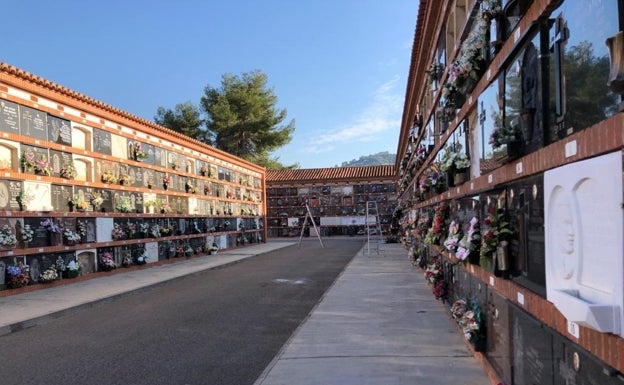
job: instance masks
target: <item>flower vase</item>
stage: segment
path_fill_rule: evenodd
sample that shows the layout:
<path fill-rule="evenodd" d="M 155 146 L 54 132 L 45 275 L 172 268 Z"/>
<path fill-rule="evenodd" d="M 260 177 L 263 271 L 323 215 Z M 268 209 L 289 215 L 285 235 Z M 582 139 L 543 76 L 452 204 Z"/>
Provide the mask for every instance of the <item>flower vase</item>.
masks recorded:
<path fill-rule="evenodd" d="M 511 159 L 515 159 L 521 156 L 522 154 L 522 141 L 520 140 L 515 140 L 508 142 L 506 145 L 507 156 Z"/>
<path fill-rule="evenodd" d="M 486 342 L 484 338 L 475 338 L 474 340 L 472 339 L 471 338 L 470 342 L 473 348 L 476 352 L 485 352 L 486 350 Z"/>
<path fill-rule="evenodd" d="M 168 185 L 164 183 L 163 184 L 163 188 L 164 190 L 168 190 Z"/>
<path fill-rule="evenodd" d="M 61 245 L 62 243 L 62 237 L 60 233 L 58 233 L 48 232 L 48 242 L 50 246 L 54 246 Z"/>
<path fill-rule="evenodd" d="M 493 272 L 493 261 L 491 257 L 487 256 L 480 256 L 479 261 L 479 266 L 483 269 L 489 272 Z"/>
<path fill-rule="evenodd" d="M 509 255 L 508 251 L 509 249 L 509 245 L 508 241 L 501 241 L 497 247 L 496 252 L 496 268 L 501 271 L 507 271 L 509 267 Z"/>
<path fill-rule="evenodd" d="M 456 170 L 453 168 L 452 168 L 448 170 L 446 174 L 447 186 L 449 187 L 453 187 L 455 186 L 455 182 Z"/>
<path fill-rule="evenodd" d="M 464 183 L 468 180 L 468 171 L 466 168 L 465 170 L 457 171 L 454 176 L 454 185 L 456 186 L 460 185 Z"/>

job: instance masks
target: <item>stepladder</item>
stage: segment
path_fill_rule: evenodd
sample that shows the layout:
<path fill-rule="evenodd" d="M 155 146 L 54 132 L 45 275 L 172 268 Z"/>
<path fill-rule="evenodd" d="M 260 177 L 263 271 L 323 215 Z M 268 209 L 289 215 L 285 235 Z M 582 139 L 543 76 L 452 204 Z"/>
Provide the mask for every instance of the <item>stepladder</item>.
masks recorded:
<path fill-rule="evenodd" d="M 380 245 L 383 238 L 378 209 L 377 202 L 375 201 L 366 201 L 366 212 L 365 223 L 366 227 L 367 247 L 367 252 L 370 256 L 371 244 L 378 255 L 379 253 Z"/>

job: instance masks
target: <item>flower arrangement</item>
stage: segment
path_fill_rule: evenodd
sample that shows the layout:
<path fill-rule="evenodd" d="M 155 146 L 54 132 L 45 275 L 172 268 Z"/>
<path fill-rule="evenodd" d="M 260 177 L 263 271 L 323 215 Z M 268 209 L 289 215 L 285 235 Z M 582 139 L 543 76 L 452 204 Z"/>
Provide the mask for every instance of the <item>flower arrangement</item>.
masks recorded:
<path fill-rule="evenodd" d="M 440 299 L 446 297 L 446 283 L 444 279 L 443 271 L 440 259 L 439 257 L 434 257 L 431 263 L 426 267 L 425 272 L 425 278 L 430 286 L 432 286 L 432 291 L 436 299 Z"/>
<path fill-rule="evenodd" d="M 434 257 L 431 262 L 426 268 L 424 274 L 426 280 L 429 285 L 435 286 L 439 280 L 443 278 L 442 268 L 439 257 Z"/>
<path fill-rule="evenodd" d="M 35 164 L 35 173 L 39 175 L 47 176 L 51 176 L 52 174 L 52 169 L 49 161 L 46 155 L 42 154 L 41 154 L 37 160 Z"/>
<path fill-rule="evenodd" d="M 121 224 L 117 223 L 114 223 L 113 226 L 112 233 L 111 235 L 113 240 L 122 240 L 126 238 L 126 233 Z"/>
<path fill-rule="evenodd" d="M 103 271 L 109 271 L 115 269 L 117 266 L 113 255 L 109 252 L 105 252 L 100 256 L 99 260 L 99 264 Z"/>
<path fill-rule="evenodd" d="M 60 233 L 61 231 L 60 227 L 56 224 L 54 220 L 50 218 L 46 219 L 40 223 L 42 227 L 46 229 L 48 232 L 53 233 Z"/>
<path fill-rule="evenodd" d="M 127 213 L 131 212 L 133 208 L 132 207 L 132 202 L 130 197 L 125 196 L 119 198 L 119 201 L 116 207 L 117 212 Z"/>
<path fill-rule="evenodd" d="M 448 206 L 445 202 L 441 202 L 435 209 L 433 220 L 433 222 L 425 238 L 425 243 L 433 245 L 439 244 L 442 236 L 443 236 L 444 226 L 448 213 Z"/>
<path fill-rule="evenodd" d="M 477 348 L 476 350 L 482 350 L 478 346 L 483 342 L 485 337 L 483 317 L 477 301 L 475 300 L 468 301 L 460 298 L 454 302 L 450 309 L 453 317 L 462 329 L 465 338 Z"/>
<path fill-rule="evenodd" d="M 209 249 L 209 253 L 212 254 L 216 254 L 219 249 L 218 245 L 214 242 L 213 242 Z"/>
<path fill-rule="evenodd" d="M 459 223 L 453 220 L 449 226 L 448 235 L 446 239 L 443 243 L 445 247 L 449 252 L 454 253 L 457 251 L 462 236 Z"/>
<path fill-rule="evenodd" d="M 126 173 L 123 173 L 119 176 L 118 181 L 120 185 L 130 185 L 134 182 L 130 175 Z"/>
<path fill-rule="evenodd" d="M 62 232 L 63 238 L 66 242 L 69 245 L 78 243 L 82 240 L 79 234 L 71 229 L 65 228 Z"/>
<path fill-rule="evenodd" d="M 416 231 L 420 237 L 424 239 L 427 234 L 428 231 L 431 226 L 433 219 L 433 217 L 430 212 L 426 212 L 428 213 L 421 213 L 421 214 L 418 218 L 418 220 L 416 226 Z"/>
<path fill-rule="evenodd" d="M 503 124 L 499 119 L 495 119 L 494 128 L 490 135 L 488 143 L 492 146 L 493 149 L 497 149 L 501 147 L 505 144 L 519 140 L 519 132 L 513 128 L 509 126 Z"/>
<path fill-rule="evenodd" d="M 26 149 L 26 150 L 22 152 L 20 160 L 21 165 L 24 172 L 33 172 L 35 171 L 36 161 L 36 156 L 33 150 L 30 149 Z"/>
<path fill-rule="evenodd" d="M 184 247 L 184 255 L 188 258 L 192 257 L 193 253 L 194 255 L 194 251 L 193 249 L 190 245 L 186 244 Z"/>
<path fill-rule="evenodd" d="M 467 261 L 471 254 L 476 252 L 480 247 L 481 238 L 479 226 L 479 221 L 477 217 L 473 217 L 470 222 L 470 226 L 468 230 L 464 235 L 461 240 L 457 249 L 456 258 L 462 261 Z"/>
<path fill-rule="evenodd" d="M 441 79 L 444 69 L 442 65 L 436 61 L 434 61 L 428 68 L 426 71 L 429 77 L 429 84 L 433 84 Z"/>
<path fill-rule="evenodd" d="M 93 206 L 93 207 L 97 209 L 98 208 L 103 204 L 104 200 L 104 199 L 100 193 L 95 192 L 91 192 L 89 198 L 90 196 L 90 202 Z"/>
<path fill-rule="evenodd" d="M 20 262 L 16 265 L 8 266 L 6 268 L 7 281 L 8 285 L 12 288 L 19 288 L 28 285 L 30 280 L 28 267 L 24 266 L 22 262 Z"/>
<path fill-rule="evenodd" d="M 109 170 L 107 170 L 103 172 L 101 176 L 101 181 L 104 183 L 110 183 L 112 184 L 117 182 L 117 179 L 113 172 Z"/>
<path fill-rule="evenodd" d="M 480 254 L 482 267 L 486 264 L 488 260 L 492 258 L 500 242 L 508 239 L 513 233 L 510 227 L 510 223 L 506 219 L 504 210 L 493 207 L 488 208 L 488 215 L 484 221 L 484 225 L 488 228 L 482 236 Z"/>
<path fill-rule="evenodd" d="M 172 209 L 168 201 L 164 199 L 162 199 L 158 201 L 157 206 L 160 209 L 161 213 L 169 213 L 173 210 Z"/>
<path fill-rule="evenodd" d="M 73 163 L 71 162 L 67 163 L 62 166 L 59 173 L 62 178 L 69 179 L 74 179 L 77 175 L 77 171 Z"/>
<path fill-rule="evenodd" d="M 137 231 L 137 227 L 135 223 L 130 222 L 129 221 L 125 227 L 125 230 L 128 238 L 132 238 L 136 233 Z"/>
<path fill-rule="evenodd" d="M 66 266 L 64 270 L 64 274 L 66 278 L 74 278 L 80 275 L 80 271 L 81 269 L 79 263 L 75 260 L 72 259 Z"/>
<path fill-rule="evenodd" d="M 150 228 L 149 223 L 145 222 L 141 222 L 139 225 L 138 230 L 141 234 L 145 235 L 149 234 L 150 230 Z"/>
<path fill-rule="evenodd" d="M 171 182 L 171 180 L 169 176 L 165 175 L 163 177 L 163 185 L 164 189 L 167 189 Z"/>
<path fill-rule="evenodd" d="M 73 206 L 76 210 L 80 211 L 84 211 L 87 210 L 88 206 L 88 202 L 82 197 L 81 196 L 76 194 L 69 198 L 69 204 Z"/>
<path fill-rule="evenodd" d="M 489 31 L 489 21 L 481 13 L 476 16 L 475 24 L 462 44 L 458 56 L 450 65 L 448 78 L 442 89 L 442 96 L 446 99 L 450 99 L 456 91 L 465 95 L 465 88 L 469 83 L 478 79 L 480 73 L 484 68 L 483 63 L 485 59 L 483 55 L 484 48 L 486 48 L 487 42 L 486 36 Z"/>
<path fill-rule="evenodd" d="M 209 176 L 208 173 L 208 168 L 205 166 L 201 166 L 200 170 L 200 174 L 203 176 Z"/>
<path fill-rule="evenodd" d="M 0 245 L 4 247 L 8 247 L 11 248 L 16 246 L 17 244 L 17 239 L 15 235 L 13 233 L 10 226 L 7 223 L 0 228 Z"/>
<path fill-rule="evenodd" d="M 179 170 L 181 166 L 179 160 L 176 158 L 172 158 L 171 162 L 170 163 L 170 167 L 174 170 Z"/>
<path fill-rule="evenodd" d="M 470 160 L 466 154 L 466 153 L 462 151 L 462 146 L 460 142 L 455 142 L 450 144 L 446 147 L 441 159 L 440 170 L 444 172 L 462 172 L 470 167 Z"/>
<path fill-rule="evenodd" d="M 133 259 L 130 251 L 129 250 L 125 250 L 122 254 L 122 266 L 124 267 L 128 267 L 132 265 L 133 265 Z"/>
<path fill-rule="evenodd" d="M 148 260 L 149 259 L 145 250 L 143 250 L 143 252 L 139 255 L 136 257 L 135 262 L 136 264 L 141 265 L 146 264 Z"/>
<path fill-rule="evenodd" d="M 157 224 L 155 224 L 151 226 L 150 233 L 153 238 L 156 238 L 161 236 L 160 226 Z"/>
<path fill-rule="evenodd" d="M 26 191 L 22 190 L 20 190 L 16 197 L 15 196 L 16 201 L 20 206 L 24 206 L 29 204 L 34 199 L 34 195 Z"/>
<path fill-rule="evenodd" d="M 502 10 L 501 0 L 481 0 L 481 8 L 483 16 L 486 20 L 490 20 L 497 16 Z"/>
<path fill-rule="evenodd" d="M 86 240 L 87 234 L 87 226 L 86 221 L 77 220 L 77 232 L 78 234 L 81 238 L 81 240 Z"/>
<path fill-rule="evenodd" d="M 159 230 L 160 231 L 160 235 L 164 237 L 172 235 L 173 231 L 171 227 L 167 226 L 161 226 Z"/>
<path fill-rule="evenodd" d="M 27 243 L 32 241 L 34 236 L 34 231 L 32 228 L 29 224 L 25 224 L 25 225 L 21 227 L 20 233 L 21 241 Z"/>
<path fill-rule="evenodd" d="M 48 268 L 42 273 L 40 274 L 39 278 L 39 282 L 44 283 L 49 283 L 54 281 L 58 279 L 59 277 L 58 271 L 56 266 L 54 265 L 53 265 Z"/>
<path fill-rule="evenodd" d="M 205 195 L 209 195 L 211 192 L 211 188 L 210 183 L 209 185 L 208 183 L 204 185 L 204 193 Z"/>
<path fill-rule="evenodd" d="M 196 193 L 197 189 L 193 184 L 191 180 L 187 180 L 185 184 L 185 188 L 186 192 L 191 193 Z"/>
<path fill-rule="evenodd" d="M 133 156 L 134 160 L 139 161 L 147 158 L 148 157 L 147 153 L 143 151 L 142 144 L 137 142 L 134 146 L 133 149 Z"/>

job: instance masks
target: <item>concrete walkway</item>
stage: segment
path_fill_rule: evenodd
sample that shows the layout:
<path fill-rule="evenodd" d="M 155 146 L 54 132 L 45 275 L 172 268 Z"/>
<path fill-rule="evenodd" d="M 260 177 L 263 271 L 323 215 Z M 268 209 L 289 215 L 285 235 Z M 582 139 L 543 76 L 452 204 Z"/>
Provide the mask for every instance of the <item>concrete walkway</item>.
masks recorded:
<path fill-rule="evenodd" d="M 381 244 L 378 255 L 373 247 L 369 256 L 366 246 L 360 251 L 270 364 L 256 381 L 255 385 L 368 385 L 437 384 L 488 385 L 490 381 L 467 347 L 461 333 L 441 303 L 434 299 L 421 271 L 412 266 L 402 244 Z M 77 309 L 177 278 L 226 265 L 298 243 L 291 240 L 272 240 L 264 244 L 259 244 L 240 249 L 219 252 L 216 256 L 199 257 L 170 264 L 120 273 L 49 288 L 0 298 L 0 335 L 43 323 L 67 314 Z"/>
<path fill-rule="evenodd" d="M 441 385 L 455 384 L 470 385 L 486 385 L 490 382 L 483 369 L 466 346 L 463 336 L 440 302 L 434 299 L 421 271 L 412 266 L 402 244 L 382 244 L 378 255 L 373 250 L 369 256 L 366 247 L 356 256 L 306 320 L 256 382 L 255 385 L 400 385 L 404 384 Z"/>

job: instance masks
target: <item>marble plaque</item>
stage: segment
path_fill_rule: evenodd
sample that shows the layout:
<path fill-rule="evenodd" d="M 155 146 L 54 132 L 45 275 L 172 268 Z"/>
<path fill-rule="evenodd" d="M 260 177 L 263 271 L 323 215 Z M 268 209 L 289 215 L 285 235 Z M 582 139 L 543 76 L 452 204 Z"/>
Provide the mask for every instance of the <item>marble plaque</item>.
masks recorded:
<path fill-rule="evenodd" d="M 19 107 L 16 103 L 5 100 L 0 100 L 0 131 L 16 134 L 19 134 Z"/>
<path fill-rule="evenodd" d="M 622 335 L 624 320 L 624 245 L 622 241 L 624 230 L 624 215 L 622 211 L 622 155 L 620 151 L 613 153 L 569 164 L 546 172 L 544 179 L 545 200 L 546 256 L 546 277 L 547 297 L 568 320 L 601 331 Z"/>
<path fill-rule="evenodd" d="M 66 185 L 56 185 L 52 184 L 51 187 L 51 201 L 54 211 L 63 212 L 70 212 L 69 200 L 73 197 L 73 187 Z"/>
<path fill-rule="evenodd" d="M 49 157 L 50 164 L 52 168 L 52 176 L 60 177 L 60 172 L 61 168 L 65 165 L 73 162 L 72 155 L 71 153 L 64 152 L 53 150 L 49 150 Z"/>
<path fill-rule="evenodd" d="M 30 195 L 33 199 L 28 205 L 28 210 L 31 211 L 53 211 L 51 189 L 51 185 L 47 183 L 27 181 L 23 182 L 24 186 L 24 191 Z M 70 187 L 64 186 L 67 188 L 72 188 Z"/>
<path fill-rule="evenodd" d="M 96 218 L 96 242 L 108 242 L 112 241 L 113 218 Z"/>
<path fill-rule="evenodd" d="M 28 107 L 19 105 L 20 117 L 20 132 L 22 135 L 31 137 L 36 139 L 47 140 L 47 113 Z"/>
<path fill-rule="evenodd" d="M 112 155 L 112 143 L 111 134 L 106 131 L 94 128 L 93 131 L 93 147 L 94 151 L 99 153 L 108 155 Z"/>
<path fill-rule="evenodd" d="M 0 180 L 0 210 L 8 209 L 15 210 L 19 209 L 19 205 L 16 200 L 16 198 L 22 190 L 22 182 L 13 180 Z"/>
<path fill-rule="evenodd" d="M 6 267 L 6 263 L 3 261 L 5 260 L 0 259 L 0 286 L 6 285 L 5 284 L 5 279 Z"/>
<path fill-rule="evenodd" d="M 158 246 L 158 242 L 148 242 L 146 243 L 145 244 L 145 248 L 146 254 L 148 258 L 147 262 L 150 263 L 157 262 L 159 259 Z"/>
<path fill-rule="evenodd" d="M 48 140 L 52 142 L 64 145 L 71 146 L 72 144 L 71 128 L 71 124 L 69 120 L 64 119 L 52 115 L 48 115 L 47 120 Z"/>
<path fill-rule="evenodd" d="M 513 349 L 513 382 L 504 377 L 506 383 L 523 384 L 553 385 L 553 331 L 547 328 L 519 307 L 513 306 L 512 310 L 512 323 L 505 329 L 513 332 L 513 340 L 514 344 Z"/>

